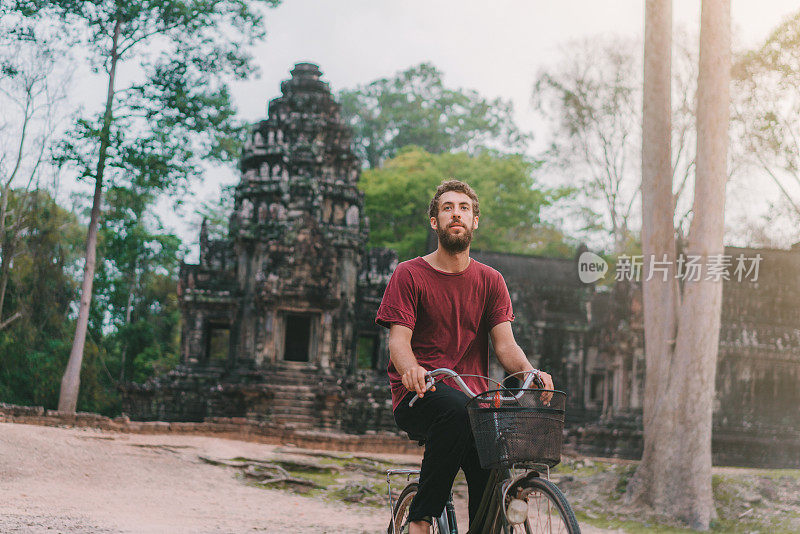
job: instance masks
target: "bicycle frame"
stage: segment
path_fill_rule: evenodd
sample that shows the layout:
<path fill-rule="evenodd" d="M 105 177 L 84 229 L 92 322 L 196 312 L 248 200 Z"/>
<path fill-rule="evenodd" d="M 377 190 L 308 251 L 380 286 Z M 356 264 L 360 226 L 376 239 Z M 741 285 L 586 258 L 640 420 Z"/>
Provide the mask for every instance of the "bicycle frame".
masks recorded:
<path fill-rule="evenodd" d="M 476 518 L 476 523 L 480 524 L 482 529 L 488 527 L 498 514 L 502 515 L 504 531 L 509 522 L 504 508 L 500 503 L 504 502 L 505 496 L 512 485 L 530 474 L 530 470 L 513 478 L 509 469 L 494 469 L 485 489 Z M 440 368 L 427 373 L 426 390 L 434 385 L 436 377 L 443 376 L 452 378 L 463 392 L 472 398 L 476 395 L 456 372 L 447 368 Z M 457 530 L 451 492 L 450 498 L 440 516 L 434 519 L 438 524 L 441 534 L 456 534 Z M 396 469 L 387 471 L 387 484 L 390 515 L 390 525 L 393 531 L 397 528 L 394 522 L 394 505 L 391 489 L 391 475 L 406 475 L 406 481 L 410 480 L 412 475 L 418 475 L 420 471 L 413 469 Z M 538 370 L 534 370 L 527 375 L 518 393 L 499 397 L 504 401 L 518 400 L 525 391 L 535 380 L 541 384 Z M 411 408 L 420 397 L 416 395 L 408 402 Z M 495 494 L 499 490 L 503 498 L 498 503 Z M 500 510 L 491 510 L 496 502 Z M 549 480 L 549 467 L 545 466 L 547 470 Z"/>

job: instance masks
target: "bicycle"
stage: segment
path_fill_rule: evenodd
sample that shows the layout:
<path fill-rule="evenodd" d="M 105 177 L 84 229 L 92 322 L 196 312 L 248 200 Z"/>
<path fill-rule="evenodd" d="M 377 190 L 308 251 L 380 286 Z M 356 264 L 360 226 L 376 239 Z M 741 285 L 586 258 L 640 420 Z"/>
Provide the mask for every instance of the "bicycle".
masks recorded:
<path fill-rule="evenodd" d="M 427 389 L 434 385 L 437 377 L 450 377 L 469 398 L 467 408 L 481 466 L 491 471 L 478 511 L 467 534 L 501 533 L 506 534 L 531 534 L 548 533 L 580 534 L 580 528 L 570 505 L 564 495 L 550 479 L 550 469 L 560 462 L 560 456 L 566 397 L 564 392 L 529 388 L 538 377 L 531 372 L 519 388 L 505 388 L 501 382 L 499 388 L 478 394 L 473 393 L 459 375 L 450 369 L 442 368 L 427 373 Z M 405 475 L 407 481 L 420 470 L 408 469 L 387 470 L 388 497 L 391 516 L 387 534 L 400 534 L 406 522 L 410 505 L 418 487 L 418 482 L 411 482 L 402 490 L 395 503 L 392 498 L 391 475 Z M 439 534 L 458 534 L 452 492 L 442 513 L 433 521 L 432 532 Z M 416 394 L 408 404 L 412 407 L 418 398 Z"/>

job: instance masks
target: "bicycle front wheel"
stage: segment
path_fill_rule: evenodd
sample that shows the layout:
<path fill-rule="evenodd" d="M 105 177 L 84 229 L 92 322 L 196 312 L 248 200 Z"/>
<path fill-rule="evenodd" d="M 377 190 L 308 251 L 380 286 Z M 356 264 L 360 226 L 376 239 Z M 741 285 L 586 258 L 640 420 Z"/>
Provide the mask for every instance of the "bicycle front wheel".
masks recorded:
<path fill-rule="evenodd" d="M 548 480 L 537 478 L 530 479 L 519 488 L 515 495 L 509 495 L 507 499 L 516 498 L 527 502 L 528 513 L 525 522 L 513 526 L 511 530 L 512 534 L 580 534 L 580 529 L 576 518 L 566 498 L 556 485 Z M 510 503 L 506 502 L 505 507 Z"/>
<path fill-rule="evenodd" d="M 393 513 L 393 521 L 388 528 L 388 534 L 401 534 L 403 528 L 406 524 L 408 520 L 408 516 L 411 503 L 418 490 L 418 483 L 414 482 L 407 485 L 399 495 L 395 503 Z M 439 534 L 438 522 L 434 519 L 431 531 L 434 534 Z"/>

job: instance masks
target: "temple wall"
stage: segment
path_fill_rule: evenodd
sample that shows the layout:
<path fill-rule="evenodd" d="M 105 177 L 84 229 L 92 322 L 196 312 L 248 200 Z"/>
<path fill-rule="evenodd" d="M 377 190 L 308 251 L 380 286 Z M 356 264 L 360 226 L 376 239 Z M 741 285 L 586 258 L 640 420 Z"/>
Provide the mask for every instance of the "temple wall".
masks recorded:
<path fill-rule="evenodd" d="M 210 240 L 204 224 L 201 229 L 199 265 L 181 265 L 178 293 L 183 316 L 180 368 L 145 384 L 124 384 L 124 410 L 134 418 L 152 421 L 200 421 L 216 417 L 237 417 L 286 427 L 351 432 L 395 431 L 385 370 L 388 363 L 387 330 L 374 324 L 375 313 L 397 260 L 396 251 L 366 248 L 369 222 L 363 217 L 363 195 L 357 188 L 360 165 L 350 149 L 350 133 L 341 120 L 338 106 L 315 64 L 298 64 L 281 87 L 282 95 L 269 102 L 268 117 L 256 125 L 245 143 L 228 239 Z M 516 316 L 513 327 L 516 339 L 534 365 L 551 372 L 558 388 L 568 392 L 568 440 L 575 449 L 594 454 L 634 457 L 640 452 L 644 375 L 644 358 L 641 286 L 633 281 L 597 286 L 580 283 L 575 260 L 473 251 L 474 259 L 498 269 L 506 279 Z M 800 285 L 800 250 L 783 251 L 727 248 L 726 255 L 763 256 L 759 280 L 727 280 L 724 285 L 714 418 L 714 459 L 720 464 L 800 466 L 800 436 L 791 429 L 800 428 Z M 504 372 L 495 361 L 489 370 L 492 378 L 503 380 Z"/>

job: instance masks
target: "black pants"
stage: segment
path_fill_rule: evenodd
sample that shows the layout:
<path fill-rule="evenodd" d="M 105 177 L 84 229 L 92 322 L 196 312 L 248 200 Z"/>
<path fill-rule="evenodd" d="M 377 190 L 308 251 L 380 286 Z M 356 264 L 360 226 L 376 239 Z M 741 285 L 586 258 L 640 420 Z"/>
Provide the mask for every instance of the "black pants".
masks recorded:
<path fill-rule="evenodd" d="M 401 429 L 407 432 L 413 438 L 424 439 L 426 443 L 421 469 L 419 490 L 412 502 L 409 513 L 409 521 L 418 521 L 425 516 L 438 517 L 442 512 L 449 496 L 455 476 L 460 468 L 464 470 L 469 490 L 469 518 L 471 523 L 477 511 L 491 471 L 481 469 L 469 424 L 466 408 L 467 396 L 461 391 L 438 382 L 435 391 L 429 391 L 410 408 L 407 402 L 415 395 L 411 392 L 403 399 L 394 412 L 395 421 Z"/>

